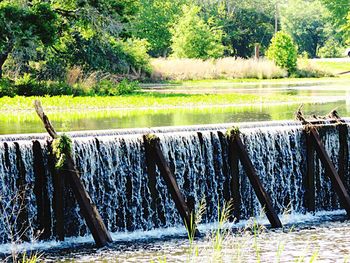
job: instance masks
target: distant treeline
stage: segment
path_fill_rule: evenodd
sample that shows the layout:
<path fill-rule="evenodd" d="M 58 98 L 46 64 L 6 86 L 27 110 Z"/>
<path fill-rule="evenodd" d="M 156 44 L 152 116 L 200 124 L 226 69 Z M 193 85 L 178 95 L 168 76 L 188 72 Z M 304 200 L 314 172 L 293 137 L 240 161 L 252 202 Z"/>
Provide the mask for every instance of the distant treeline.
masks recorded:
<path fill-rule="evenodd" d="M 350 37 L 350 4 L 349 0 L 174 0 L 2 0 L 0 4 L 0 76 L 14 80 L 29 75 L 38 80 L 67 80 L 67 70 L 78 67 L 84 72 L 100 72 L 96 76 L 101 79 L 106 78 L 106 74 L 119 74 L 139 76 L 143 74 L 149 74 L 151 70 L 148 58 L 155 57 L 200 58 L 204 59 L 231 56 L 246 58 L 252 56 L 256 44 L 260 44 L 260 52 L 264 54 L 276 30 L 287 32 L 298 46 L 298 53 L 310 57 L 334 57 L 341 56 Z"/>

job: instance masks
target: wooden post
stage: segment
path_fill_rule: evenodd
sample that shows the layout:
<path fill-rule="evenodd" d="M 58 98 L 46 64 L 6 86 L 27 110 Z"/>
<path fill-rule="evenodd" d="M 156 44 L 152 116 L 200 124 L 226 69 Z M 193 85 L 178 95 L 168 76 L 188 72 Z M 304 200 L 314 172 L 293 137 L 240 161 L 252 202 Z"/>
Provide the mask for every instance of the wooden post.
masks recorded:
<path fill-rule="evenodd" d="M 158 227 L 158 218 L 163 226 L 166 222 L 165 217 L 162 211 L 161 212 L 161 207 L 159 194 L 156 188 L 157 179 L 155 178 L 157 177 L 156 168 L 155 157 L 150 144 L 148 140 L 147 139 L 147 135 L 144 135 L 143 138 L 145 149 L 146 164 L 147 168 L 148 180 L 148 185 L 150 192 L 152 200 L 151 201 L 151 207 L 154 212 L 152 219 L 156 227 Z"/>
<path fill-rule="evenodd" d="M 7 142 L 4 142 L 4 147 L 5 153 L 4 155 L 6 168 L 9 169 L 11 165 L 11 163 L 9 157 L 9 147 Z"/>
<path fill-rule="evenodd" d="M 228 148 L 229 150 L 229 144 L 227 138 L 227 137 L 223 132 L 219 131 L 217 133 L 220 141 L 222 152 L 223 167 L 222 168 L 223 173 L 226 179 L 223 186 L 223 196 L 226 203 L 231 202 L 233 201 L 231 195 L 232 190 L 231 187 L 231 177 L 230 160 L 229 156 L 230 154 Z"/>
<path fill-rule="evenodd" d="M 344 185 L 341 179 L 328 155 L 319 135 L 315 127 L 310 126 L 309 129 L 310 135 L 319 158 L 324 166 L 326 171 L 326 173 L 330 178 L 334 188 L 339 198 L 341 204 L 346 211 L 347 211 L 348 217 L 350 217 L 350 197 L 346 190 Z"/>
<path fill-rule="evenodd" d="M 260 55 L 260 44 L 259 43 L 255 43 L 254 48 L 254 55 L 255 59 L 259 59 Z"/>
<path fill-rule="evenodd" d="M 92 234 L 97 246 L 101 247 L 106 245 L 108 242 L 112 242 L 112 239 L 98 211 L 96 207 L 92 202 L 82 183 L 80 179 L 79 173 L 75 167 L 74 161 L 71 155 L 68 151 L 66 154 L 66 159 L 63 167 L 60 171 L 67 177 L 74 194 L 77 200 L 83 216 Z M 59 137 L 55 130 L 51 124 L 48 118 L 45 114 L 39 101 L 34 102 L 35 109 L 38 115 L 44 124 L 45 127 L 52 139 L 58 139 Z"/>
<path fill-rule="evenodd" d="M 307 169 L 306 174 L 304 180 L 305 194 L 304 198 L 307 211 L 312 212 L 316 211 L 315 210 L 315 157 L 315 149 L 311 138 L 310 135 L 307 130 L 303 130 L 306 137 L 306 147 L 307 157 L 306 155 Z"/>
<path fill-rule="evenodd" d="M 160 171 L 160 175 L 162 176 L 175 203 L 175 205 L 189 232 L 192 233 L 193 222 L 191 222 L 190 215 L 191 211 L 189 210 L 184 198 L 179 189 L 176 181 L 175 177 L 171 171 L 167 162 L 161 150 L 160 145 L 160 141 L 157 136 L 148 134 L 145 139 L 148 141 L 150 147 L 150 151 L 152 151 L 152 156 Z M 196 230 L 196 234 L 199 234 L 198 230 Z"/>
<path fill-rule="evenodd" d="M 273 228 L 278 228 L 282 227 L 282 224 L 278 217 L 278 216 L 272 205 L 270 198 L 263 187 L 261 182 L 250 159 L 247 151 L 241 139 L 237 130 L 233 129 L 229 131 L 230 143 L 235 151 L 237 151 L 238 155 L 243 167 L 245 170 L 259 201 L 264 209 L 268 219 L 270 223 Z"/>
<path fill-rule="evenodd" d="M 342 123 L 338 125 L 337 126 L 339 130 L 339 158 L 338 163 L 339 171 L 339 175 L 345 185 L 347 185 L 347 179 L 349 160 L 348 137 L 348 127 L 346 123 Z"/>
<path fill-rule="evenodd" d="M 235 136 L 233 132 L 231 132 L 228 139 L 229 141 L 229 161 L 231 172 L 231 181 L 230 185 L 231 191 L 231 195 L 233 200 L 234 216 L 236 220 L 240 220 L 241 212 L 241 199 L 240 192 L 239 171 L 239 159 L 237 145 L 235 142 Z"/>
<path fill-rule="evenodd" d="M 64 200 L 65 196 L 64 191 L 64 175 L 59 175 L 55 167 L 55 158 L 53 152 L 52 154 L 52 149 L 51 142 L 47 141 L 49 155 L 48 156 L 48 168 L 52 176 L 53 192 L 53 201 L 52 205 L 53 209 L 55 235 L 57 240 L 62 241 L 64 240 L 65 233 L 64 228 Z"/>
<path fill-rule="evenodd" d="M 29 226 L 28 213 L 27 209 L 26 192 L 26 181 L 25 179 L 26 175 L 25 166 L 23 160 L 21 156 L 20 148 L 18 142 L 14 142 L 16 153 L 16 164 L 19 174 L 19 176 L 16 181 L 16 185 L 18 190 L 18 194 L 16 200 L 18 204 L 19 209 L 17 219 L 17 233 L 19 238 L 24 241 L 30 241 L 29 232 L 28 234 Z"/>
<path fill-rule="evenodd" d="M 48 194 L 47 181 L 44 164 L 41 145 L 39 141 L 35 140 L 33 143 L 33 158 L 34 156 L 33 164 L 35 180 L 34 192 L 36 196 L 37 206 L 38 229 L 43 233 L 38 237 L 43 240 L 50 238 L 51 234 L 51 214 L 49 198 Z"/>

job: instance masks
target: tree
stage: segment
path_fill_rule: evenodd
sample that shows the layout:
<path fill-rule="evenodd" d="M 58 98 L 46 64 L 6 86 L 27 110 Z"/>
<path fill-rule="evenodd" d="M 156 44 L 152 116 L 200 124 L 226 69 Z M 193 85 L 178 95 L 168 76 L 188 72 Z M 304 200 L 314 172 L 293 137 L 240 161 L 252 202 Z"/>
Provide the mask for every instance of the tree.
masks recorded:
<path fill-rule="evenodd" d="M 183 15 L 175 25 L 172 30 L 172 43 L 171 47 L 173 51 L 173 56 L 180 58 L 200 58 L 204 59 L 221 57 L 224 51 L 224 47 L 221 42 L 223 34 L 222 30 L 215 27 L 212 27 L 205 22 L 199 15 L 200 8 L 195 6 L 183 6 Z"/>
<path fill-rule="evenodd" d="M 41 79 L 55 79 L 64 80 L 67 68 L 75 66 L 81 67 L 84 71 L 102 71 L 114 73 L 125 73 L 131 70 L 149 70 L 148 66 L 147 43 L 138 39 L 128 40 L 131 35 L 130 30 L 130 23 L 136 11 L 138 0 L 57 0 L 53 1 L 41 0 L 32 1 L 26 0 L 10 0 L 0 3 L 0 51 L 1 73 L 3 62 L 7 61 L 6 70 L 19 76 L 27 72 Z"/>
<path fill-rule="evenodd" d="M 16 49 L 21 49 L 27 46 L 36 46 L 41 45 L 48 46 L 53 45 L 56 39 L 57 33 L 56 21 L 57 17 L 48 4 L 44 3 L 35 4 L 31 7 L 27 6 L 21 6 L 15 3 L 5 1 L 5 2 L 0 3 L 0 78 L 2 77 L 3 71 L 3 66 L 11 53 Z"/>
<path fill-rule="evenodd" d="M 338 30 L 338 34 L 346 40 L 347 38 L 349 41 L 350 35 L 350 1 L 348 0 L 322 0 L 322 2 L 330 12 L 331 14 L 330 19 L 335 26 Z"/>
<path fill-rule="evenodd" d="M 297 48 L 293 41 L 291 36 L 284 32 L 281 31 L 276 33 L 274 37 L 272 38 L 271 43 L 268 49 L 266 54 L 268 58 L 272 60 L 279 66 L 285 69 L 290 73 L 295 72 L 297 65 Z"/>
<path fill-rule="evenodd" d="M 240 1 L 214 0 L 197 0 L 196 2 L 202 7 L 200 14 L 205 21 L 211 21 L 224 32 L 222 41 L 226 48 L 225 53 L 227 55 L 233 55 L 241 57 L 249 57 L 253 54 L 255 44 L 259 43 L 262 50 L 263 51 L 267 48 L 274 33 L 274 20 L 275 10 L 274 1 L 268 0 L 250 0 Z"/>
<path fill-rule="evenodd" d="M 291 35 L 298 46 L 298 50 L 300 53 L 307 52 L 310 57 L 315 57 L 319 47 L 323 46 L 325 40 L 327 36 L 327 32 L 331 31 L 330 25 L 327 20 L 328 18 L 328 13 L 319 0 L 314 0 L 310 1 L 304 0 L 297 0 L 293 1 L 289 1 L 287 5 L 284 5 L 281 9 L 281 20 L 282 30 Z"/>
<path fill-rule="evenodd" d="M 138 38 L 145 39 L 150 43 L 150 54 L 156 57 L 161 56 L 165 56 L 169 53 L 171 42 L 171 34 L 170 29 L 181 14 L 182 12 L 181 6 L 187 1 L 185 0 L 139 0 L 139 8 L 137 14 L 132 21 L 131 29 L 133 30 L 133 35 Z"/>

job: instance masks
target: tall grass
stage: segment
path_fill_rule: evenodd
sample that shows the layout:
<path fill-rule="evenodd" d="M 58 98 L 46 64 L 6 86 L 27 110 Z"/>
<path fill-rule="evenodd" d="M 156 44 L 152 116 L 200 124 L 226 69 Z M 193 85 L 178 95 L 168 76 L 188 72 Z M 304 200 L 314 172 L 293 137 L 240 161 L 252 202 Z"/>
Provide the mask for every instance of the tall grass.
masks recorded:
<path fill-rule="evenodd" d="M 312 60 L 303 58 L 299 58 L 298 61 L 298 69 L 296 73 L 296 77 L 319 78 L 317 77 L 333 77 L 334 75 L 329 69 L 323 68 L 316 62 Z"/>
<path fill-rule="evenodd" d="M 20 190 L 13 196 L 7 196 L 0 194 L 0 200 L 1 204 L 0 209 L 0 216 L 2 223 L 4 227 L 4 231 L 8 236 L 9 239 L 8 242 L 11 243 L 10 253 L 12 254 L 5 258 L 4 257 L 4 262 L 32 263 L 39 262 L 42 254 L 36 252 L 28 254 L 26 251 L 22 252 L 19 250 L 19 246 L 23 241 L 29 239 L 31 243 L 37 241 L 42 233 L 42 230 L 38 230 L 37 232 L 32 231 L 31 221 L 30 223 L 29 221 L 27 226 L 23 225 L 20 221 L 20 215 L 25 208 L 25 194 L 27 186 L 25 185 L 24 190 Z"/>
<path fill-rule="evenodd" d="M 207 235 L 203 244 L 203 239 L 195 240 L 193 234 L 193 230 L 188 233 L 189 241 L 189 247 L 187 251 L 187 258 L 186 262 L 272 262 L 316 262 L 319 256 L 319 250 L 307 241 L 305 243 L 304 249 L 294 256 L 289 255 L 289 251 L 285 251 L 286 245 L 286 240 L 271 240 L 271 235 L 264 226 L 258 223 L 258 219 L 254 218 L 249 219 L 245 227 L 239 230 L 233 231 L 229 222 L 232 212 L 232 208 L 231 201 L 218 208 L 218 221 L 215 229 L 211 230 Z M 205 207 L 201 203 L 197 210 L 198 216 L 196 215 L 192 218 L 201 218 Z M 274 244 L 277 253 L 266 251 L 265 243 Z M 166 256 L 158 258 L 157 262 L 167 262 Z M 198 220 L 190 222 L 196 223 L 192 229 L 193 229 L 199 224 Z M 292 229 L 288 231 L 293 231 L 293 227 Z"/>
<path fill-rule="evenodd" d="M 272 61 L 265 59 L 247 59 L 228 57 L 214 60 L 188 59 L 154 59 L 150 62 L 153 70 L 151 78 L 155 80 L 189 80 L 206 79 L 235 78 L 249 78 L 264 79 L 281 78 L 287 76 L 287 72 L 274 64 Z"/>

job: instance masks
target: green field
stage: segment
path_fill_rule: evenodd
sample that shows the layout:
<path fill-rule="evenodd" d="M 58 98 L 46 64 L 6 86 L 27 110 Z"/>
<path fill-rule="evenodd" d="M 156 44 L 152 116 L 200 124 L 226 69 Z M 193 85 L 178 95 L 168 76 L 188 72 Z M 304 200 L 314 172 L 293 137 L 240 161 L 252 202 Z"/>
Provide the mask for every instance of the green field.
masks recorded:
<path fill-rule="evenodd" d="M 33 100 L 40 100 L 45 110 L 80 109 L 89 110 L 111 108 L 118 109 L 153 108 L 184 107 L 206 106 L 215 105 L 236 105 L 262 103 L 283 102 L 295 102 L 299 101 L 310 102 L 311 98 L 293 95 L 278 95 L 274 94 L 262 95 L 240 94 L 236 93 L 228 94 L 198 94 L 194 95 L 188 94 L 171 94 L 149 93 L 137 93 L 139 94 L 121 96 L 105 97 L 80 97 L 64 96 L 42 97 L 29 97 L 17 96 L 12 98 L 6 97 L 0 98 L 0 111 L 28 110 L 33 109 Z"/>
<path fill-rule="evenodd" d="M 326 71 L 330 72 L 334 74 L 338 74 L 350 71 L 350 62 L 343 61 L 339 62 L 320 61 L 316 61 L 315 63 L 321 68 Z"/>

